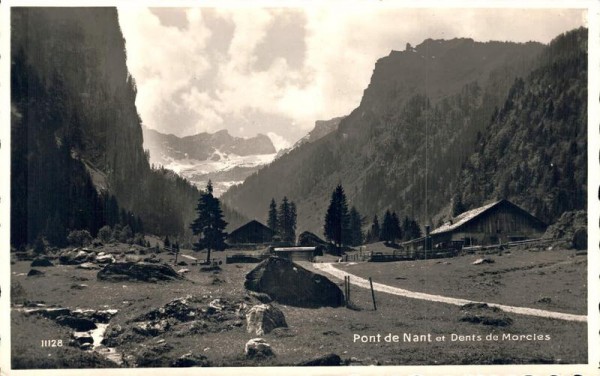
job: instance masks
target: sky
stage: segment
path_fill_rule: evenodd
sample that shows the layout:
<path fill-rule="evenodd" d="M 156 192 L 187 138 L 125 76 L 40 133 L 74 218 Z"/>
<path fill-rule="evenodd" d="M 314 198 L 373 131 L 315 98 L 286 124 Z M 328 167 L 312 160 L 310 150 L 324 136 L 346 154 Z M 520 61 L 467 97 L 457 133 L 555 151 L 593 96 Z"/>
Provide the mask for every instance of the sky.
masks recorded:
<path fill-rule="evenodd" d="M 136 105 L 145 126 L 167 133 L 183 136 L 226 129 L 234 136 L 251 137 L 259 133 L 268 135 L 278 150 L 289 146 L 312 129 L 316 121 L 346 115 L 358 106 L 372 74 L 377 59 L 388 55 L 393 50 L 404 50 L 407 42 L 414 46 L 428 38 L 441 39 L 468 37 L 478 41 L 496 40 L 521 42 L 534 41 L 547 43 L 561 33 L 586 24 L 586 11 L 573 9 L 447 9 L 433 8 L 403 9 L 375 5 L 354 7 L 313 6 L 302 8 L 276 8 L 240 7 L 216 8 L 155 8 L 119 7 L 119 20 L 126 43 L 128 68 L 136 81 L 138 89 Z"/>

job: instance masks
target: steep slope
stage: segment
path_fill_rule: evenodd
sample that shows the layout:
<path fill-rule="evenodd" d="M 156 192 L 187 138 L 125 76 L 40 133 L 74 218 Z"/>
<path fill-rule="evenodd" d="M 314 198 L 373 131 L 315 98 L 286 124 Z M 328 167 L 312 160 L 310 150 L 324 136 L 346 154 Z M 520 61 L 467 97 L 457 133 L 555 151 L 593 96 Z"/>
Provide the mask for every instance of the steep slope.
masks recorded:
<path fill-rule="evenodd" d="M 532 70 L 544 46 L 537 43 L 520 44 L 495 42 L 481 43 L 468 39 L 455 39 L 450 41 L 430 40 L 401 52 L 394 51 L 377 62 L 372 78 L 359 107 L 341 121 L 337 130 L 315 142 L 302 145 L 247 179 L 241 186 L 233 187 L 222 197 L 230 206 L 250 216 L 264 216 L 270 198 L 286 195 L 298 204 L 298 229 L 322 233 L 322 222 L 331 192 L 337 183 L 342 183 L 350 201 L 364 215 L 380 214 L 387 208 L 418 219 L 422 223 L 432 223 L 435 216 L 447 207 L 456 189 L 456 179 L 464 162 L 475 149 L 478 136 L 485 130 L 496 107 L 502 105 L 515 78 L 525 75 Z"/>
<path fill-rule="evenodd" d="M 184 234 L 193 217 L 198 191 L 185 180 L 164 170 L 151 168 L 142 147 L 142 131 L 135 104 L 136 86 L 126 67 L 125 43 L 119 27 L 117 11 L 113 8 L 12 8 L 11 13 L 11 160 L 11 188 L 13 205 L 11 211 L 11 241 L 15 246 L 31 241 L 41 234 L 53 234 L 52 227 L 59 223 L 62 230 L 85 228 L 93 233 L 108 220 L 116 204 L 142 218 L 145 229 L 158 234 Z"/>
<path fill-rule="evenodd" d="M 565 211 L 586 208 L 587 176 L 587 29 L 579 29 L 557 37 L 544 52 L 540 59 L 541 65 L 526 77 L 515 81 L 504 104 L 493 117 L 491 124 L 482 136 L 476 152 L 469 159 L 458 180 L 462 202 L 468 206 L 475 206 L 488 199 L 504 197 L 529 210 L 548 223 L 554 222 Z"/>

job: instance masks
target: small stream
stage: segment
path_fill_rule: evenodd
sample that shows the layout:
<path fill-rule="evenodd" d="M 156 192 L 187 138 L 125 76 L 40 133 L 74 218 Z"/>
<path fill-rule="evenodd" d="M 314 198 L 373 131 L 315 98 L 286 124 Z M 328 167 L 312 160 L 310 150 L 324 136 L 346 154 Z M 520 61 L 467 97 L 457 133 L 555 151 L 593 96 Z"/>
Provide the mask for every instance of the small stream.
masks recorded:
<path fill-rule="evenodd" d="M 74 331 L 74 333 L 81 333 L 79 334 L 87 333 L 92 337 L 93 341 L 91 349 L 82 351 L 95 352 L 119 365 L 123 365 L 123 355 L 114 348 L 102 345 L 102 341 L 110 323 L 102 323 L 94 321 L 96 328 L 86 332 L 78 332 Z M 49 312 L 57 312 L 63 310 L 69 310 L 73 314 L 80 314 L 87 311 L 96 311 L 94 310 L 86 310 L 78 309 L 72 310 L 61 307 L 48 307 L 43 304 L 38 304 L 37 307 L 30 307 L 16 306 L 11 309 L 19 312 L 23 312 L 30 315 L 36 311 L 43 310 Z M 113 314 L 117 314 L 117 310 L 108 309 L 103 311 Z"/>

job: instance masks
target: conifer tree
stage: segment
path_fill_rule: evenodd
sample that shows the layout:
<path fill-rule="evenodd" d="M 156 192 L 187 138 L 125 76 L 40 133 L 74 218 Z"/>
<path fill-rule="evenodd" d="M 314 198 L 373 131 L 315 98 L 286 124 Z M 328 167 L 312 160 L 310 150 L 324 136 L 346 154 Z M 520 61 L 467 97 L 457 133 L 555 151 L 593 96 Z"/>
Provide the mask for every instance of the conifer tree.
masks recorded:
<path fill-rule="evenodd" d="M 394 233 L 394 225 L 392 215 L 389 209 L 385 212 L 380 236 L 381 240 L 385 241 L 386 242 L 392 242 L 394 239 L 395 234 Z"/>
<path fill-rule="evenodd" d="M 349 213 L 350 218 L 350 236 L 351 238 L 350 245 L 355 246 L 361 245 L 364 240 L 364 235 L 362 229 L 362 219 L 357 209 L 353 205 Z"/>
<path fill-rule="evenodd" d="M 369 241 L 373 242 L 380 241 L 380 234 L 381 230 L 377 215 L 375 215 L 373 219 L 369 233 Z"/>
<path fill-rule="evenodd" d="M 224 231 L 227 224 L 223 219 L 223 214 L 221 209 L 219 200 L 213 196 L 213 190 L 212 183 L 209 179 L 206 190 L 200 196 L 196 209 L 198 216 L 190 226 L 194 235 L 200 235 L 198 242 L 194 244 L 194 250 L 198 251 L 203 249 L 207 249 L 207 257 L 206 262 L 209 264 L 212 250 L 223 250 L 226 248 L 225 239 L 227 235 Z"/>
<path fill-rule="evenodd" d="M 349 219 L 348 208 L 345 194 L 343 188 L 340 183 L 335 189 L 332 194 L 329 207 L 326 213 L 324 227 L 324 234 L 326 239 L 334 243 L 338 249 L 338 253 L 343 244 L 348 244 L 350 240 L 348 236 L 349 234 Z"/>
<path fill-rule="evenodd" d="M 402 239 L 402 231 L 400 223 L 399 218 L 396 213 L 397 212 L 393 212 L 392 215 L 392 234 L 393 238 L 392 240 L 394 243 L 396 239 Z"/>
<path fill-rule="evenodd" d="M 278 228 L 278 218 L 277 205 L 274 198 L 273 197 L 269 206 L 267 225 L 269 228 L 276 232 L 277 232 Z"/>
<path fill-rule="evenodd" d="M 289 237 L 291 242 L 295 244 L 296 236 L 297 216 L 297 212 L 296 205 L 292 200 L 290 203 L 290 216 L 288 232 Z"/>

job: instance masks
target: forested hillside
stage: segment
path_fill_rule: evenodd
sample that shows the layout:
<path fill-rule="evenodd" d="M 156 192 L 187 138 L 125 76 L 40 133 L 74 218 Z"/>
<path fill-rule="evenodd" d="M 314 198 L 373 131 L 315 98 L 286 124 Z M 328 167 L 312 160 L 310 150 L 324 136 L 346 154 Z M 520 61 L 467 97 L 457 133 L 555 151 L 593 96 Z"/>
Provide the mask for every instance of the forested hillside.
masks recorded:
<path fill-rule="evenodd" d="M 222 197 L 230 206 L 250 216 L 257 216 L 264 211 L 270 197 L 280 197 L 286 195 L 298 204 L 298 229 L 321 233 L 324 214 L 331 190 L 339 183 L 343 185 L 351 205 L 355 205 L 362 215 L 382 214 L 386 209 L 417 219 L 423 224 L 436 222 L 440 212 L 447 211 L 458 186 L 456 179 L 464 162 L 476 148 L 476 140 L 485 132 L 496 107 L 502 106 L 515 79 L 528 74 L 538 63 L 536 59 L 545 46 L 537 43 L 520 44 L 495 42 L 481 43 L 468 39 L 428 40 L 415 47 L 407 46 L 406 51 L 395 51 L 378 61 L 359 107 L 341 121 L 337 130 L 315 142 L 302 145 L 247 179 L 242 185 L 231 189 Z"/>
<path fill-rule="evenodd" d="M 487 131 L 481 138 L 476 151 L 469 159 L 458 180 L 462 202 L 468 207 L 476 206 L 486 199 L 504 197 L 529 210 L 548 223 L 552 223 L 566 210 L 585 209 L 587 190 L 587 29 L 578 29 L 557 37 L 538 59 L 539 67 L 525 77 L 515 80 L 507 99 L 495 114 Z"/>
<path fill-rule="evenodd" d="M 127 72 L 125 43 L 119 27 L 117 11 L 113 8 L 13 8 L 11 12 L 11 131 L 12 135 L 11 198 L 11 243 L 15 245 L 31 242 L 38 236 L 59 233 L 59 238 L 67 229 L 87 229 L 94 234 L 104 224 L 111 224 L 115 209 L 119 215 L 133 218 L 148 231 L 158 234 L 183 234 L 193 217 L 198 191 L 185 180 L 165 170 L 152 170 L 143 151 L 141 121 L 135 106 L 136 88 L 135 81 Z"/>

